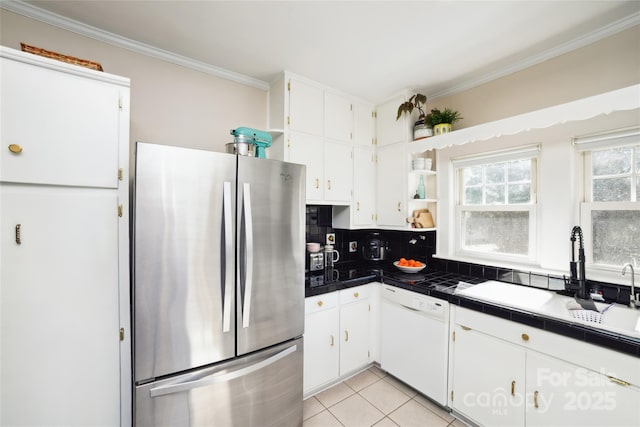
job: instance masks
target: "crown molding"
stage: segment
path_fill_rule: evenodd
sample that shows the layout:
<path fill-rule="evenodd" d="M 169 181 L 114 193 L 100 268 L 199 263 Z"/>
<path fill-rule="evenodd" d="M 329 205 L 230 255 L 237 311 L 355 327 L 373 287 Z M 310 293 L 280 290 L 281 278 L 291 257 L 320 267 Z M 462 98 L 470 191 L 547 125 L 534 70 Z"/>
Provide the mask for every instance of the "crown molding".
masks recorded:
<path fill-rule="evenodd" d="M 583 47 L 633 27 L 640 24 L 640 11 L 579 37 L 536 55 L 531 56 L 523 60 L 477 78 L 468 80 L 442 91 L 428 95 L 431 100 L 456 94 L 490 82 L 533 66 L 554 58 L 561 55 Z"/>
<path fill-rule="evenodd" d="M 267 82 L 186 57 L 102 30 L 45 10 L 19 0 L 0 0 L 0 8 L 100 41 L 141 54 L 249 86 L 263 90 L 268 91 L 270 86 Z M 568 42 L 495 71 L 476 78 L 464 81 L 445 90 L 427 95 L 431 100 L 456 94 L 479 86 L 517 72 L 598 41 L 640 24 L 640 11 Z"/>
<path fill-rule="evenodd" d="M 221 78 L 262 90 L 269 91 L 269 83 L 238 73 L 218 67 L 187 57 L 183 56 L 136 41 L 59 15 L 18 0 L 1 0 L 0 8 L 28 17 L 65 30 L 144 55 L 212 75 Z"/>

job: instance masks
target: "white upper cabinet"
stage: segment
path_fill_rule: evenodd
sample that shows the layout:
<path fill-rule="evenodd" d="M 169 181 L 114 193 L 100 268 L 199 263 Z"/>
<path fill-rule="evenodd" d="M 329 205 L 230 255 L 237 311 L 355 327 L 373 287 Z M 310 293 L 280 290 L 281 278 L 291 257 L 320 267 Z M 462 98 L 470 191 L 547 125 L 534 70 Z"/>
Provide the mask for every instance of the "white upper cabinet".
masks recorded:
<path fill-rule="evenodd" d="M 325 138 L 348 143 L 352 142 L 353 130 L 353 105 L 350 98 L 344 96 L 333 92 L 325 91 L 324 94 L 324 134 Z"/>
<path fill-rule="evenodd" d="M 353 186 L 352 225 L 357 226 L 373 226 L 375 223 L 375 216 L 376 208 L 375 204 L 376 198 L 376 172 L 375 153 L 373 148 L 367 148 L 359 146 L 354 146 L 354 150 L 353 175 L 354 175 Z"/>
<path fill-rule="evenodd" d="M 376 190 L 377 220 L 377 224 L 381 226 L 399 228 L 406 228 L 407 174 L 407 156 L 405 148 L 405 143 L 401 142 L 383 147 L 379 147 L 377 151 Z"/>
<path fill-rule="evenodd" d="M 0 179 L 5 182 L 20 182 L 34 184 L 65 185 L 112 188 L 117 188 L 119 123 L 121 104 L 121 87 L 70 73 L 53 73 L 48 69 L 17 61 L 2 61 L 1 76 L 2 107 L 0 111 L 0 139 L 4 146 L 0 153 Z"/>
<path fill-rule="evenodd" d="M 324 196 L 324 145 L 323 138 L 319 136 L 295 132 L 290 132 L 288 137 L 289 159 L 290 162 L 306 165 L 306 200 L 323 200 Z"/>
<path fill-rule="evenodd" d="M 288 124 L 289 130 L 302 132 L 317 135 L 323 135 L 323 116 L 324 112 L 323 101 L 323 88 L 304 81 L 292 78 L 288 82 L 289 106 Z"/>
<path fill-rule="evenodd" d="M 352 161 L 352 147 L 349 145 L 337 143 L 325 139 L 324 146 L 325 151 L 324 160 L 324 200 L 330 202 L 350 202 L 352 193 L 353 164 Z"/>
<path fill-rule="evenodd" d="M 383 104 L 377 106 L 376 117 L 377 146 L 384 146 L 399 142 L 406 142 L 412 139 L 409 135 L 408 119 L 405 114 L 396 121 L 398 106 L 405 101 L 404 96 L 397 96 Z"/>
<path fill-rule="evenodd" d="M 353 104 L 353 139 L 354 145 L 372 147 L 375 143 L 375 130 L 374 107 L 372 104 L 368 104 L 363 102 L 355 101 Z"/>

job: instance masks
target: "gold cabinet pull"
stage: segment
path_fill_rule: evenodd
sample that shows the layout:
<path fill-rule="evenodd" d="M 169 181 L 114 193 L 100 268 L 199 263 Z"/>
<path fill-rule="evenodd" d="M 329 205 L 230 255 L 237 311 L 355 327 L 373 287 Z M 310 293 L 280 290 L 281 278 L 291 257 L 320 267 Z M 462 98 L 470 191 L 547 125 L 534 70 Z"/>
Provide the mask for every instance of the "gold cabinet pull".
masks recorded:
<path fill-rule="evenodd" d="M 327 186 L 328 190 L 331 190 L 331 180 L 327 180 Z"/>
<path fill-rule="evenodd" d="M 358 298 L 359 297 L 359 293 L 357 292 L 355 292 L 354 295 L 355 298 Z"/>
<path fill-rule="evenodd" d="M 345 342 L 349 340 L 349 335 L 347 330 L 345 330 Z"/>
<path fill-rule="evenodd" d="M 539 392 L 538 391 L 534 391 L 534 396 L 533 394 L 534 400 L 534 406 L 536 409 L 539 408 L 538 400 L 538 396 Z"/>
<path fill-rule="evenodd" d="M 359 211 L 360 211 L 360 202 L 356 202 L 356 207 L 357 205 L 356 210 Z"/>
<path fill-rule="evenodd" d="M 322 308 L 323 302 L 322 300 L 318 300 L 317 303 L 317 304 L 320 308 L 321 306 Z"/>
<path fill-rule="evenodd" d="M 514 396 L 515 396 L 515 383 L 517 382 L 513 381 L 512 380 L 511 387 L 511 395 Z"/>
<path fill-rule="evenodd" d="M 609 381 L 622 386 L 629 386 L 632 384 L 630 383 L 625 381 L 611 376 L 608 376 Z"/>
<path fill-rule="evenodd" d="M 320 187 L 319 179 L 317 177 L 316 179 L 316 189 L 319 189 Z"/>
<path fill-rule="evenodd" d="M 401 212 L 401 202 L 398 202 L 397 207 L 397 211 L 400 212 Z"/>
<path fill-rule="evenodd" d="M 522 340 L 524 341 L 528 341 L 529 339 L 529 335 L 525 333 L 524 332 L 521 336 Z"/>
<path fill-rule="evenodd" d="M 334 345 L 334 336 L 332 335 L 330 335 L 330 346 L 333 347 Z"/>
<path fill-rule="evenodd" d="M 9 151 L 15 154 L 17 154 L 21 153 L 23 149 L 22 148 L 20 145 L 16 144 L 10 144 L 8 147 Z"/>
<path fill-rule="evenodd" d="M 15 241 L 17 244 L 21 244 L 21 234 L 20 230 L 21 228 L 21 224 L 16 224 L 15 229 Z"/>

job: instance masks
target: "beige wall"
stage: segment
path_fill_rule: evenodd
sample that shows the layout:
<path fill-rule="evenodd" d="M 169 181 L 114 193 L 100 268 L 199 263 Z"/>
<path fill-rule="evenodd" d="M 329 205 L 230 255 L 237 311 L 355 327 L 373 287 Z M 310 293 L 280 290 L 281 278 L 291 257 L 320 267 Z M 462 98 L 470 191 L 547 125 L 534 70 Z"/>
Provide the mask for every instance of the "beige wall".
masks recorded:
<path fill-rule="evenodd" d="M 225 150 L 224 144 L 232 140 L 228 130 L 241 126 L 265 129 L 267 122 L 267 92 L 143 55 L 102 42 L 0 9 L 0 44 L 19 50 L 21 42 L 84 59 L 100 62 L 106 72 L 131 78 L 131 121 L 130 126 L 131 156 L 133 161 L 133 143 L 138 140 L 142 141 L 221 151 Z"/>
<path fill-rule="evenodd" d="M 427 111 L 434 107 L 442 108 L 448 107 L 459 111 L 464 119 L 453 126 L 458 129 L 500 119 L 628 86 L 640 83 L 640 25 L 592 44 L 549 60 L 516 73 L 457 94 L 428 101 Z"/>

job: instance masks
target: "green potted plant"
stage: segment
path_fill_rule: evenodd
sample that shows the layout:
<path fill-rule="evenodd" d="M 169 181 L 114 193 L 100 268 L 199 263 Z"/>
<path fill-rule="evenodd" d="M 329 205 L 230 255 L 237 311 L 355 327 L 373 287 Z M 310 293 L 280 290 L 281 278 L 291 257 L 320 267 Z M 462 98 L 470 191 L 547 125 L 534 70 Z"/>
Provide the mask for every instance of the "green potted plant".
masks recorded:
<path fill-rule="evenodd" d="M 445 108 L 442 110 L 435 108 L 426 116 L 427 123 L 433 127 L 434 133 L 436 135 L 438 135 L 452 131 L 452 124 L 462 119 L 463 118 L 458 111 L 455 111 L 448 108 Z"/>
<path fill-rule="evenodd" d="M 414 124 L 414 140 L 425 138 L 433 134 L 431 127 L 426 122 L 425 114 L 422 107 L 427 102 L 427 97 L 422 94 L 418 93 L 411 96 L 408 101 L 403 102 L 398 108 L 396 120 L 397 120 L 405 113 L 411 114 L 416 107 L 419 111 L 419 115 L 418 119 Z"/>

